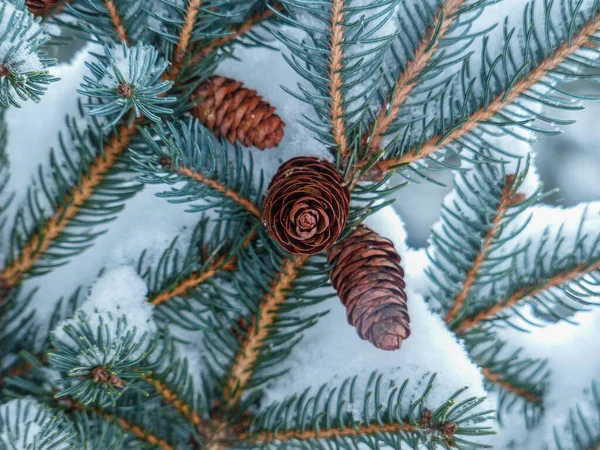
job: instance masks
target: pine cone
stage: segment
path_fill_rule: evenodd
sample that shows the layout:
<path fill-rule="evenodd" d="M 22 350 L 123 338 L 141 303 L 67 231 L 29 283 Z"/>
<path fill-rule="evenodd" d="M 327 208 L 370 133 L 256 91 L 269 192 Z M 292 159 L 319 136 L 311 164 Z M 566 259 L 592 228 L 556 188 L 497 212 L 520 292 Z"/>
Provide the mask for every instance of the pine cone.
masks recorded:
<path fill-rule="evenodd" d="M 311 157 L 297 157 L 286 162 L 278 169 L 271 182 L 264 201 L 263 221 L 268 232 L 289 253 L 310 255 L 318 253 L 332 246 L 339 237 L 345 227 L 349 213 L 350 193 L 343 178 L 334 165 L 326 161 Z"/>
<path fill-rule="evenodd" d="M 25 4 L 31 13 L 37 16 L 43 16 L 50 12 L 54 8 L 60 3 L 64 0 L 26 0 Z"/>
<path fill-rule="evenodd" d="M 253 146 L 261 150 L 278 146 L 283 137 L 285 124 L 278 115 L 274 114 L 275 108 L 263 100 L 256 91 L 244 88 L 242 83 L 225 77 L 213 76 L 199 86 L 191 99 L 205 99 L 192 110 L 192 114 L 197 118 L 218 137 L 224 136 L 232 145 L 237 139 L 245 146 Z"/>
<path fill-rule="evenodd" d="M 364 225 L 360 225 L 351 233 L 349 237 L 333 247 L 327 252 L 328 263 L 334 265 L 330 273 L 331 281 L 347 311 L 348 322 L 356 328 L 360 337 L 369 341 L 378 348 L 385 350 L 397 350 L 410 334 L 409 322 L 403 270 L 400 265 L 401 258 L 395 250 L 392 242 L 382 237 Z"/>

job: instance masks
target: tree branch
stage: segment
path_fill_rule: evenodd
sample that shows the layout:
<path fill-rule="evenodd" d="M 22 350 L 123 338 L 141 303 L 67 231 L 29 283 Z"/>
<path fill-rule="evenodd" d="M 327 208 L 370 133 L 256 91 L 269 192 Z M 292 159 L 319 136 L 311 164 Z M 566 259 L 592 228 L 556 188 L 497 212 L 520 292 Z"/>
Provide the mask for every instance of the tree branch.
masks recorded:
<path fill-rule="evenodd" d="M 380 109 L 371 128 L 363 137 L 363 142 L 368 143 L 371 152 L 377 152 L 385 134 L 399 114 L 400 110 L 415 87 L 421 74 L 427 67 L 439 47 L 439 42 L 447 33 L 456 19 L 456 14 L 466 0 L 448 0 L 442 7 L 435 19 L 434 25 L 428 29 L 425 36 L 419 43 L 415 50 L 414 57 L 407 63 L 406 68 L 400 75 L 388 99 Z"/>
<path fill-rule="evenodd" d="M 174 51 L 174 61 L 166 77 L 167 80 L 174 80 L 178 77 L 188 52 L 200 6 L 202 5 L 202 0 L 188 0 L 187 9 L 177 45 Z"/>
<path fill-rule="evenodd" d="M 376 424 L 353 427 L 337 428 L 325 428 L 317 430 L 294 430 L 275 432 L 265 432 L 257 434 L 250 434 L 246 433 L 240 436 L 240 441 L 256 443 L 284 442 L 294 440 L 304 441 L 312 439 L 329 439 L 343 437 L 362 436 L 384 433 L 414 432 L 416 429 L 413 425 L 405 423 L 395 423 L 391 424 Z"/>
<path fill-rule="evenodd" d="M 192 60 L 192 65 L 196 64 L 213 51 L 234 41 L 251 30 L 256 25 L 275 16 L 272 10 L 266 9 L 263 13 L 252 16 L 248 20 L 237 27 L 234 28 L 231 33 L 213 41 L 208 45 L 202 48 L 198 54 Z"/>
<path fill-rule="evenodd" d="M 172 390 L 164 383 L 158 379 L 153 378 L 150 374 L 143 377 L 147 382 L 153 385 L 157 392 L 159 393 L 166 403 L 171 404 L 175 409 L 181 413 L 183 417 L 195 426 L 200 425 L 203 421 L 199 414 L 189 405 L 180 398 L 177 393 Z"/>
<path fill-rule="evenodd" d="M 103 152 L 99 153 L 92 164 L 90 164 L 88 172 L 84 174 L 78 184 L 74 186 L 65 204 L 59 207 L 55 212 L 21 250 L 19 257 L 0 272 L 0 279 L 9 286 L 13 287 L 19 284 L 24 273 L 28 272 L 45 252 L 49 249 L 55 239 L 62 233 L 84 204 L 92 195 L 95 189 L 103 180 L 109 169 L 116 163 L 118 158 L 131 142 L 131 138 L 137 133 L 136 128 L 141 119 L 137 119 L 130 125 L 122 125 L 118 128 L 116 133 L 105 146 Z"/>
<path fill-rule="evenodd" d="M 494 372 L 487 368 L 482 368 L 481 371 L 485 378 L 489 381 L 497 385 L 506 391 L 511 393 L 516 396 L 538 405 L 542 405 L 542 399 L 541 397 L 526 390 L 526 389 L 515 386 L 508 381 L 502 378 L 502 376 Z"/>
<path fill-rule="evenodd" d="M 120 15 L 116 6 L 113 0 L 105 0 L 104 2 L 107 9 L 114 29 L 117 34 L 119 41 L 124 41 L 129 45 L 130 43 L 128 39 L 127 32 L 122 22 Z"/>
<path fill-rule="evenodd" d="M 490 249 L 501 229 L 501 224 L 505 216 L 508 209 L 513 205 L 523 200 L 524 194 L 515 194 L 513 185 L 514 175 L 507 175 L 505 185 L 495 212 L 495 215 L 483 240 L 481 248 L 477 253 L 473 261 L 473 265 L 466 275 L 461 289 L 455 298 L 452 305 L 445 318 L 445 322 L 449 323 L 453 321 L 462 309 L 466 300 L 467 299 L 483 265 L 489 255 Z"/>
<path fill-rule="evenodd" d="M 348 151 L 348 145 L 344 117 L 344 113 L 343 94 L 342 90 L 343 82 L 342 76 L 344 52 L 343 53 L 344 37 L 344 0 L 332 0 L 331 25 L 330 50 L 329 79 L 329 94 L 331 99 L 330 106 L 332 125 L 332 133 L 339 152 L 343 157 Z"/>
<path fill-rule="evenodd" d="M 471 116 L 461 127 L 457 128 L 447 135 L 436 135 L 423 144 L 411 149 L 401 156 L 377 162 L 376 168 L 383 173 L 393 170 L 395 167 L 416 162 L 431 155 L 445 146 L 456 141 L 475 129 L 482 122 L 487 121 L 506 107 L 544 78 L 547 74 L 561 65 L 570 57 L 580 49 L 586 47 L 596 47 L 590 37 L 600 30 L 600 13 L 593 20 L 588 23 L 569 41 L 560 46 L 554 54 L 545 59 L 524 78 L 514 84 L 509 93 L 503 92 L 490 102 L 488 107 L 483 107 L 474 112 Z"/>
<path fill-rule="evenodd" d="M 288 291 L 296 280 L 300 269 L 304 266 L 309 257 L 303 255 L 293 257 L 284 261 L 279 277 L 274 282 L 259 308 L 259 314 L 256 314 L 248 328 L 248 334 L 233 362 L 229 375 L 225 383 L 225 394 L 224 398 L 232 403 L 236 403 L 243 393 L 254 372 L 254 366 L 261 355 L 262 347 L 269 334 L 269 328 L 276 320 L 280 307 L 286 300 Z"/>
<path fill-rule="evenodd" d="M 244 208 L 260 220 L 261 218 L 261 213 L 258 207 L 253 202 L 237 193 L 237 192 L 228 188 L 223 184 L 211 179 L 205 177 L 201 174 L 187 167 L 181 166 L 173 171 L 176 173 L 195 180 L 208 186 L 212 189 L 219 192 Z"/>
<path fill-rule="evenodd" d="M 507 298 L 500 301 L 491 307 L 481 311 L 476 315 L 461 322 L 455 330 L 456 334 L 463 334 L 470 330 L 482 322 L 490 319 L 507 309 L 514 307 L 522 300 L 528 297 L 535 296 L 549 289 L 569 282 L 600 269 L 600 259 L 593 264 L 583 263 L 572 268 L 558 273 L 549 279 L 526 286 L 516 291 Z"/>

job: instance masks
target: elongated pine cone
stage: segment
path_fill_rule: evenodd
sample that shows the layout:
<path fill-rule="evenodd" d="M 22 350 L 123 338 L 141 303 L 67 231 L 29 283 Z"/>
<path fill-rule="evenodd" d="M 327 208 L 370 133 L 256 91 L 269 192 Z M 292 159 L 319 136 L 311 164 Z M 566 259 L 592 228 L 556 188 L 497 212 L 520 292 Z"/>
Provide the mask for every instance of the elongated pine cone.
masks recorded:
<path fill-rule="evenodd" d="M 31 13 L 37 16 L 43 16 L 50 12 L 54 8 L 65 0 L 26 0 L 25 4 Z"/>
<path fill-rule="evenodd" d="M 382 237 L 364 225 L 359 225 L 347 238 L 330 249 L 327 255 L 328 263 L 334 265 L 330 273 L 331 281 L 347 311 L 348 322 L 355 327 L 360 337 L 371 342 L 375 347 L 385 350 L 395 350 L 400 348 L 403 342 L 410 334 L 407 298 L 405 291 L 404 272 L 400 264 L 401 259 L 391 241 Z"/>
<path fill-rule="evenodd" d="M 342 233 L 349 215 L 350 193 L 342 176 L 332 163 L 312 157 L 297 157 L 286 162 L 278 169 L 271 182 L 264 201 L 263 222 L 269 234 L 289 253 L 310 255 L 318 253 L 332 246 Z"/>
<path fill-rule="evenodd" d="M 261 150 L 278 146 L 283 137 L 285 124 L 275 112 L 275 107 L 262 100 L 255 90 L 244 88 L 242 83 L 225 77 L 213 76 L 199 86 L 193 95 L 193 99 L 204 98 L 191 112 L 197 118 L 218 137 L 224 136 L 232 145 L 237 140 L 245 146 L 253 146 Z"/>

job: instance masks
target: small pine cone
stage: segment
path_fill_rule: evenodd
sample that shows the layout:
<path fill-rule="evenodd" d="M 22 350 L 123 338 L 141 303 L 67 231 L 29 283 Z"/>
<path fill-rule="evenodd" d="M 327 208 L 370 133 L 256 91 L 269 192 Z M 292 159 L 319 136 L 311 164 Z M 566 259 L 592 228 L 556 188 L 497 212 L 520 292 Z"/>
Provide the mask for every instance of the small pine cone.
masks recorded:
<path fill-rule="evenodd" d="M 31 13 L 37 16 L 43 16 L 50 12 L 54 8 L 64 0 L 26 0 L 26 5 Z"/>
<path fill-rule="evenodd" d="M 309 255 L 318 253 L 332 246 L 342 233 L 349 215 L 350 193 L 343 178 L 334 165 L 326 161 L 311 157 L 297 157 L 286 162 L 278 169 L 271 182 L 264 201 L 263 221 L 268 232 L 284 249 L 291 253 Z"/>
<path fill-rule="evenodd" d="M 285 124 L 275 112 L 275 107 L 262 100 L 255 90 L 244 88 L 242 83 L 225 77 L 213 76 L 199 86 L 192 98 L 194 99 L 205 98 L 191 112 L 197 118 L 218 137 L 224 136 L 232 145 L 236 140 L 248 147 L 253 146 L 261 150 L 278 146 L 283 137 Z"/>
<path fill-rule="evenodd" d="M 347 311 L 348 322 L 356 328 L 360 337 L 371 342 L 375 347 L 385 350 L 397 350 L 410 334 L 407 298 L 405 291 L 404 272 L 400 265 L 401 259 L 391 242 L 363 225 L 359 225 L 347 238 L 330 249 L 327 256 L 329 265 L 334 264 L 330 274 L 331 281 Z"/>

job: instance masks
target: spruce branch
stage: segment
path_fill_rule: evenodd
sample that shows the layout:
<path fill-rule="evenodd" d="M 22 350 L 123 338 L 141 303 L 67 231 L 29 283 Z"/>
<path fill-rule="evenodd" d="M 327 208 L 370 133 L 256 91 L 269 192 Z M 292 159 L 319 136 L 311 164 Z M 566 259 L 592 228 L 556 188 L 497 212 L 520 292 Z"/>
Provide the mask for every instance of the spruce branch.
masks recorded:
<path fill-rule="evenodd" d="M 530 297 L 534 297 L 554 287 L 557 287 L 571 282 L 594 272 L 600 270 L 600 258 L 593 261 L 581 263 L 570 268 L 559 272 L 547 279 L 536 282 L 522 287 L 507 297 L 500 300 L 492 306 L 482 310 L 474 316 L 465 319 L 454 329 L 455 333 L 461 335 L 471 330 L 482 323 L 493 319 L 505 311 L 518 305 L 522 301 Z"/>
<path fill-rule="evenodd" d="M 437 15 L 433 24 L 415 49 L 413 58 L 409 61 L 397 80 L 388 99 L 381 107 L 374 122 L 369 130 L 363 137 L 363 142 L 368 143 L 370 153 L 377 153 L 382 140 L 396 118 L 409 96 L 416 86 L 420 75 L 424 72 L 439 48 L 440 42 L 452 28 L 453 24 L 458 17 L 458 13 L 466 0 L 449 0 L 444 3 Z"/>
<path fill-rule="evenodd" d="M 506 178 L 491 224 L 482 241 L 481 248 L 476 254 L 471 267 L 462 282 L 462 286 L 452 302 L 452 306 L 448 311 L 445 317 L 446 324 L 454 321 L 464 305 L 465 301 L 468 297 L 483 265 L 489 255 L 491 249 L 498 235 L 502 229 L 502 223 L 510 207 L 521 204 L 527 197 L 523 194 L 516 193 L 519 184 L 515 184 L 515 174 L 508 174 Z"/>
<path fill-rule="evenodd" d="M 128 46 L 130 43 L 127 32 L 122 19 L 120 15 L 117 7 L 113 0 L 104 0 L 104 3 L 109 15 L 112 25 L 117 36 L 119 42 L 125 42 Z"/>
<path fill-rule="evenodd" d="M 346 128 L 344 116 L 343 81 L 344 37 L 344 11 L 345 5 L 344 0 L 333 0 L 331 7 L 331 24 L 329 56 L 329 83 L 330 109 L 332 125 L 332 133 L 339 153 L 343 158 L 348 151 L 348 144 L 346 136 Z"/>
<path fill-rule="evenodd" d="M 485 105 L 475 111 L 463 122 L 446 133 L 433 136 L 424 142 L 408 150 L 401 155 L 379 161 L 376 165 L 376 169 L 383 173 L 414 163 L 430 156 L 471 133 L 481 124 L 490 121 L 495 115 L 500 113 L 547 76 L 567 61 L 580 50 L 586 48 L 598 48 L 593 36 L 600 30 L 600 13 L 597 13 L 575 34 L 552 53 L 529 70 L 527 76 L 523 76 L 511 86 L 509 90 L 499 94 Z"/>
<path fill-rule="evenodd" d="M 186 57 L 189 51 L 189 48 L 199 11 L 199 9 L 202 5 L 202 0 L 187 0 L 187 7 L 182 28 L 181 28 L 178 41 L 174 53 L 174 61 L 167 75 L 166 79 L 171 80 L 177 79 L 182 68 Z"/>
<path fill-rule="evenodd" d="M 287 292 L 299 276 L 299 272 L 309 258 L 305 256 L 294 256 L 284 261 L 281 267 L 281 272 L 270 288 L 259 308 L 259 313 L 254 316 L 248 328 L 248 334 L 232 363 L 225 385 L 225 400 L 229 403 L 234 404 L 238 402 L 243 394 L 250 379 L 254 372 L 254 368 L 261 354 L 263 344 L 269 333 L 269 327 L 274 323 L 280 309 L 287 297 Z"/>
<path fill-rule="evenodd" d="M 515 385 L 509 380 L 504 378 L 501 374 L 494 373 L 491 369 L 483 367 L 481 371 L 484 377 L 489 381 L 499 386 L 506 391 L 518 397 L 520 397 L 532 403 L 536 404 L 541 405 L 542 401 L 541 397 L 524 388 Z"/>
<path fill-rule="evenodd" d="M 171 404 L 175 409 L 181 413 L 183 417 L 195 426 L 199 426 L 202 422 L 201 416 L 188 404 L 173 390 L 164 382 L 159 379 L 154 377 L 150 374 L 143 377 L 143 378 L 152 385 L 167 404 Z"/>
<path fill-rule="evenodd" d="M 21 281 L 24 275 L 32 269 L 35 264 L 50 247 L 55 240 L 63 233 L 70 221 L 74 219 L 80 209 L 92 195 L 97 187 L 101 184 L 110 168 L 115 165 L 121 153 L 127 148 L 136 132 L 136 128 L 140 120 L 133 121 L 130 125 L 121 125 L 107 143 L 103 152 L 99 153 L 89 167 L 88 171 L 81 178 L 78 184 L 73 187 L 70 195 L 63 205 L 59 206 L 53 215 L 49 217 L 36 233 L 31 236 L 25 246 L 20 249 L 19 257 L 7 265 L 0 273 L 0 280 L 8 286 L 17 286 Z"/>

